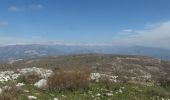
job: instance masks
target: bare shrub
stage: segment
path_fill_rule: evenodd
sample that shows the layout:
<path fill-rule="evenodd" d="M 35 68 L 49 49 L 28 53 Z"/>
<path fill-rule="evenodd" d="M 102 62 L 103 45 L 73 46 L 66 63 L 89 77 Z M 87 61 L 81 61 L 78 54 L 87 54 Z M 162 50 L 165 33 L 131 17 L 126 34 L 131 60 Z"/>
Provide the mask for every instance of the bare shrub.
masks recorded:
<path fill-rule="evenodd" d="M 17 92 L 18 94 L 21 90 L 15 86 L 15 83 L 11 82 L 9 83 L 7 83 L 6 86 L 3 87 L 3 90 L 1 94 L 0 95 L 0 100 L 16 100 L 16 98 Z"/>
<path fill-rule="evenodd" d="M 170 78 L 166 75 L 163 76 L 157 79 L 158 83 L 163 87 L 166 88 L 170 86 Z"/>
<path fill-rule="evenodd" d="M 84 69 L 61 69 L 57 71 L 54 74 L 49 77 L 47 83 L 49 87 L 50 90 L 69 90 L 82 89 L 87 87 L 90 81 L 89 82 L 89 78 L 90 74 L 88 70 L 86 69 L 82 70 Z"/>
<path fill-rule="evenodd" d="M 13 100 L 13 95 L 9 94 L 11 93 L 4 94 L 6 93 L 2 93 L 1 95 L 0 93 L 0 100 Z"/>
<path fill-rule="evenodd" d="M 110 89 L 113 84 L 113 82 L 109 80 L 111 79 L 107 77 L 101 77 L 99 80 L 98 84 L 105 87 L 105 88 Z"/>
<path fill-rule="evenodd" d="M 33 84 L 42 78 L 39 77 L 41 76 L 34 72 L 30 72 L 25 74 L 24 74 L 19 77 L 18 80 L 21 82 L 32 84 Z"/>

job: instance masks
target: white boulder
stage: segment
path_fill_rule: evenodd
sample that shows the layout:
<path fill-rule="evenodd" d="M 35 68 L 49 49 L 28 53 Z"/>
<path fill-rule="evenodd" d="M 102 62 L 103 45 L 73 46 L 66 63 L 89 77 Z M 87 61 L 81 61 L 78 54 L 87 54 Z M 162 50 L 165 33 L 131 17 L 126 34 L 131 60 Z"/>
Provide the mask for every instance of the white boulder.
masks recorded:
<path fill-rule="evenodd" d="M 101 77 L 100 73 L 92 73 L 91 72 L 90 79 L 94 81 L 99 82 L 99 80 Z"/>
<path fill-rule="evenodd" d="M 40 80 L 34 84 L 35 87 L 39 88 L 43 89 L 41 88 L 46 88 L 47 86 L 47 80 L 46 79 L 42 79 Z"/>

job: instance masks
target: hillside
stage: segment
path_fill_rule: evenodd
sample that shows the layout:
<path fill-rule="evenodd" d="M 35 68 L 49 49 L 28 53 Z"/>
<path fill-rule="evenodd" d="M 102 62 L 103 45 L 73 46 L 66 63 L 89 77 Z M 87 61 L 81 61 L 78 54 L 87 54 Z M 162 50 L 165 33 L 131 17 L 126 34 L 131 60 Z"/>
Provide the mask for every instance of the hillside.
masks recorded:
<path fill-rule="evenodd" d="M 170 62 L 160 60 L 160 59 L 148 57 L 140 56 L 117 55 L 111 55 L 91 54 L 84 54 L 82 55 L 76 55 L 64 56 L 52 57 L 36 58 L 24 60 L 20 60 L 12 62 L 10 62 L 7 64 L 1 64 L 0 67 L 1 70 L 15 70 L 21 68 L 39 67 L 44 68 L 52 69 L 61 68 L 66 67 L 64 68 L 81 67 L 79 68 L 84 67 L 89 69 L 93 72 L 97 72 L 111 74 L 118 75 L 124 77 L 124 76 L 129 77 L 139 77 L 144 78 L 146 77 L 151 78 L 155 78 L 170 74 Z"/>
<path fill-rule="evenodd" d="M 128 100 L 169 100 L 170 96 L 170 86 L 169 81 L 170 77 L 170 62 L 160 60 L 160 59 L 142 56 L 117 55 L 103 54 L 83 54 L 79 55 L 72 55 L 66 56 L 34 58 L 21 60 L 17 60 L 6 64 L 0 64 L 0 99 L 3 100 L 66 100 L 103 100 L 124 100 L 125 97 Z"/>
<path fill-rule="evenodd" d="M 170 78 L 170 62 L 160 60 L 160 59 L 142 56 L 117 55 L 103 54 L 82 54 L 80 55 L 72 55 L 66 56 L 34 58 L 26 59 L 22 60 L 22 59 L 11 62 L 11 61 L 5 64 L 0 64 L 0 99 L 3 100 L 66 100 L 79 100 L 77 99 L 86 100 L 109 100 L 122 100 L 126 97 L 126 100 L 169 100 L 170 96 L 169 94 L 170 90 L 169 80 Z"/>

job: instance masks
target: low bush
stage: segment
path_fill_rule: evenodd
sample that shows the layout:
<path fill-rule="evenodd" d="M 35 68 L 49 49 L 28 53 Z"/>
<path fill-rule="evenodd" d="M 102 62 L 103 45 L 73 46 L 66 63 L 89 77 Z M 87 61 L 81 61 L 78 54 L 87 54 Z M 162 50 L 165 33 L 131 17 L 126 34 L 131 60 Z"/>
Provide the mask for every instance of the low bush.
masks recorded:
<path fill-rule="evenodd" d="M 0 100 L 18 100 L 16 98 L 17 92 L 18 94 L 21 90 L 15 86 L 15 83 L 11 82 L 9 83 L 7 83 L 6 86 L 3 87 L 2 92 L 0 95 Z"/>
<path fill-rule="evenodd" d="M 165 77 L 165 79 L 161 78 L 162 79 L 158 79 L 160 80 L 158 81 L 161 86 L 165 88 L 170 87 L 170 79 L 166 79 Z"/>
<path fill-rule="evenodd" d="M 0 93 L 0 100 L 13 100 L 13 95 L 9 94 L 11 93 L 4 94 L 6 93 L 2 93 L 1 95 Z"/>
<path fill-rule="evenodd" d="M 19 77 L 18 80 L 20 82 L 31 84 L 33 84 L 42 78 L 39 77 L 41 76 L 34 72 L 30 72 L 25 74 L 24 74 Z"/>
<path fill-rule="evenodd" d="M 90 73 L 87 69 L 76 69 L 72 68 L 74 69 L 60 69 L 58 70 L 52 75 L 48 78 L 47 83 L 49 87 L 50 90 L 70 90 L 83 89 L 87 87 L 88 87 L 90 80 L 89 81 Z"/>
<path fill-rule="evenodd" d="M 170 79 L 169 75 L 162 75 L 162 76 L 155 78 L 156 84 L 157 85 L 159 85 L 165 88 L 166 88 L 170 87 Z"/>
<path fill-rule="evenodd" d="M 155 87 L 149 87 L 151 88 L 147 89 L 146 94 L 150 97 L 162 97 L 163 98 L 170 97 L 170 94 L 163 88 L 157 86 Z M 158 100 L 159 100 L 159 99 L 158 98 Z M 163 100 L 163 99 L 162 98 L 162 100 Z"/>

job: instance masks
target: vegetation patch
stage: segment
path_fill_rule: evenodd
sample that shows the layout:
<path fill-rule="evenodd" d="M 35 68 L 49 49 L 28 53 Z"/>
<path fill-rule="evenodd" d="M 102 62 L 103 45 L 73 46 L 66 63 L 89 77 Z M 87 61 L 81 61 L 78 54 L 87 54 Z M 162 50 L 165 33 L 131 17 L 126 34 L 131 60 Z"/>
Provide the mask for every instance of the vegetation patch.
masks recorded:
<path fill-rule="evenodd" d="M 74 68 L 70 70 L 61 69 L 56 71 L 55 72 L 55 73 L 48 78 L 47 83 L 50 90 L 70 90 L 83 89 L 88 87 L 90 80 L 89 81 L 90 73 L 88 70 L 78 69 L 74 69 Z"/>

